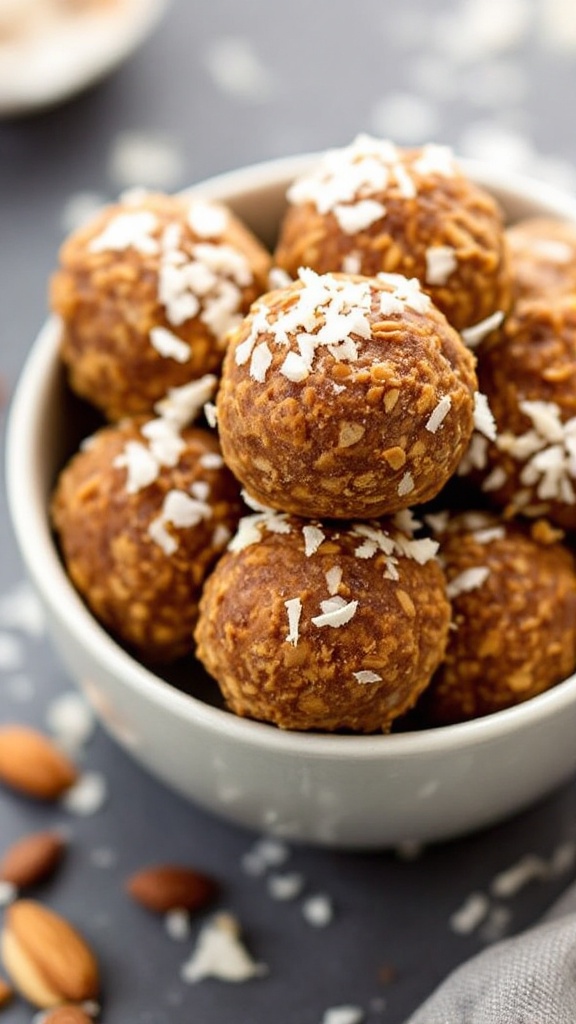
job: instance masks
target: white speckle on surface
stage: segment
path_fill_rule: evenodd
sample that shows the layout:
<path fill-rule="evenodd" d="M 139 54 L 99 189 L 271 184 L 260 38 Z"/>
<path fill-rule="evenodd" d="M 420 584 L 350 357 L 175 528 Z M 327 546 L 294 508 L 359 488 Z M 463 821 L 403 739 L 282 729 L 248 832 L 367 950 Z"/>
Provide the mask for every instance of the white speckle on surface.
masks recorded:
<path fill-rule="evenodd" d="M 460 908 L 450 916 L 449 923 L 450 929 L 458 934 L 466 935 L 472 933 L 485 918 L 490 908 L 490 902 L 488 897 L 484 893 L 478 892 L 473 892 L 466 899 Z"/>
<path fill-rule="evenodd" d="M 63 809 L 69 813 L 82 817 L 94 814 L 101 810 L 107 799 L 107 785 L 105 777 L 98 771 L 87 771 L 80 775 L 76 783 L 62 796 L 60 803 Z"/>
<path fill-rule="evenodd" d="M 183 180 L 184 172 L 184 162 L 175 141 L 165 136 L 146 131 L 122 131 L 114 138 L 108 159 L 108 173 L 115 186 L 122 188 L 133 186 L 142 186 L 159 189 L 171 189 Z"/>
<path fill-rule="evenodd" d="M 171 525 L 176 529 L 190 529 L 211 518 L 213 514 L 212 508 L 207 502 L 198 500 L 185 492 L 175 489 L 167 492 L 164 498 L 160 514 L 148 524 L 148 533 L 154 542 L 159 545 L 167 556 L 173 555 L 178 548 L 179 541 L 167 530 L 167 526 Z"/>
<path fill-rule="evenodd" d="M 189 207 L 188 220 L 189 224 L 197 237 L 204 238 L 217 238 L 225 231 L 229 221 L 229 215 L 227 210 L 221 206 L 201 200 L 194 200 Z"/>
<path fill-rule="evenodd" d="M 257 344 L 252 353 L 249 372 L 251 377 L 261 384 L 265 381 L 267 372 L 273 360 L 273 356 L 266 341 Z"/>
<path fill-rule="evenodd" d="M 6 881 L 0 879 L 0 907 L 4 907 L 7 906 L 15 900 L 18 895 L 18 889 L 13 883 Z"/>
<path fill-rule="evenodd" d="M 490 888 L 492 895 L 498 898 L 505 899 L 515 896 L 520 890 L 533 881 L 540 881 L 548 877 L 548 867 L 544 858 L 531 854 L 526 854 L 510 867 L 496 875 L 493 879 Z"/>
<path fill-rule="evenodd" d="M 302 531 L 303 533 L 305 544 L 305 553 L 306 557 L 310 557 L 315 554 L 325 539 L 325 533 L 321 528 L 312 524 L 309 524 L 304 526 Z"/>
<path fill-rule="evenodd" d="M 95 729 L 96 723 L 93 711 L 83 695 L 74 691 L 69 691 L 51 700 L 47 708 L 46 721 L 48 727 L 62 747 L 71 754 L 79 752 L 92 735 Z"/>
<path fill-rule="evenodd" d="M 152 346 L 163 358 L 171 358 L 180 363 L 184 363 L 190 360 L 192 350 L 189 344 L 181 339 L 171 331 L 161 326 L 156 326 L 150 330 L 149 337 Z"/>
<path fill-rule="evenodd" d="M 205 925 L 200 933 L 196 947 L 191 956 L 181 969 L 182 980 L 189 983 L 197 982 L 205 978 L 210 977 L 229 982 L 242 982 L 268 974 L 268 967 L 264 964 L 255 962 L 249 954 L 240 939 L 240 930 L 238 922 L 230 913 L 218 913 Z"/>
<path fill-rule="evenodd" d="M 273 874 L 269 876 L 267 885 L 269 894 L 273 899 L 280 901 L 288 901 L 297 898 L 302 892 L 305 882 L 303 875 L 296 872 L 289 872 L 281 874 Z"/>
<path fill-rule="evenodd" d="M 60 221 L 62 229 L 65 234 L 75 231 L 91 219 L 107 202 L 106 197 L 100 193 L 87 191 L 79 191 L 69 196 L 65 203 L 61 213 Z"/>
<path fill-rule="evenodd" d="M 333 596 L 337 594 L 340 585 L 342 580 L 343 572 L 341 566 L 335 565 L 325 573 L 327 587 L 329 594 Z"/>
<path fill-rule="evenodd" d="M 400 480 L 397 490 L 398 495 L 402 497 L 405 496 L 413 491 L 415 486 L 412 474 L 408 470 Z"/>
<path fill-rule="evenodd" d="M 302 904 L 302 913 L 307 923 L 316 928 L 322 928 L 331 923 L 334 917 L 334 910 L 332 901 L 326 894 L 316 894 L 307 898 Z"/>
<path fill-rule="evenodd" d="M 217 429 L 217 409 L 216 405 L 212 402 L 206 402 L 203 407 L 204 415 L 209 426 L 213 429 Z"/>
<path fill-rule="evenodd" d="M 265 837 L 256 841 L 247 853 L 243 855 L 241 863 L 246 874 L 256 877 L 265 874 L 270 867 L 277 867 L 285 863 L 291 854 L 288 846 L 280 840 Z"/>
<path fill-rule="evenodd" d="M 90 852 L 89 856 L 91 864 L 98 869 L 106 870 L 115 867 L 118 861 L 118 857 L 117 852 L 109 847 L 95 847 Z"/>
<path fill-rule="evenodd" d="M 390 92 L 375 103 L 370 114 L 370 127 L 377 135 L 393 138 L 399 144 L 417 144 L 438 136 L 440 127 L 438 110 L 421 95 L 404 92 Z"/>
<path fill-rule="evenodd" d="M 244 100 L 255 102 L 265 102 L 273 96 L 275 91 L 275 81 L 272 74 L 260 59 L 251 40 L 245 36 L 221 36 L 206 44 L 204 59 L 207 70 L 213 82 L 222 92 Z"/>
<path fill-rule="evenodd" d="M 165 914 L 164 919 L 165 928 L 168 935 L 172 940 L 180 942 L 189 939 L 191 932 L 190 913 L 184 909 L 178 908 L 169 911 Z"/>
<path fill-rule="evenodd" d="M 0 632 L 0 670 L 4 672 L 9 672 L 19 669 L 24 660 L 24 651 L 22 643 L 18 638 L 7 632 Z"/>
<path fill-rule="evenodd" d="M 381 202 L 370 199 L 357 200 L 352 205 L 344 204 L 336 204 L 332 210 L 342 230 L 347 234 L 356 234 L 364 230 L 385 216 L 386 208 Z"/>
<path fill-rule="evenodd" d="M 321 1024 L 361 1024 L 365 1017 L 363 1009 L 357 1006 L 349 1005 L 342 1005 L 326 1009 L 322 1018 Z"/>
<path fill-rule="evenodd" d="M 0 597 L 0 626 L 10 629 L 16 629 L 34 638 L 39 638 L 44 635 L 46 626 L 45 612 L 35 591 L 27 581 L 21 581 Z"/>

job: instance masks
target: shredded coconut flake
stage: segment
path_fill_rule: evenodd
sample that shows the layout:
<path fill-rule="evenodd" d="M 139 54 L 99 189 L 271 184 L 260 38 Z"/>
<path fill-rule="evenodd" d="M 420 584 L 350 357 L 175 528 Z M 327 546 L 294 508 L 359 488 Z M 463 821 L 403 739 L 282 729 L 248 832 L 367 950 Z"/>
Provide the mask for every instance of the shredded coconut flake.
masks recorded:
<path fill-rule="evenodd" d="M 496 424 L 492 413 L 489 406 L 487 396 L 480 392 L 475 392 L 474 397 L 474 428 L 491 441 L 496 441 L 497 431 Z"/>
<path fill-rule="evenodd" d="M 348 623 L 354 616 L 358 607 L 358 601 L 354 600 L 343 605 L 335 607 L 318 616 L 312 617 L 311 622 L 320 629 L 327 626 L 334 628 L 338 628 Z M 320 607 L 324 608 L 329 602 L 322 602 Z M 333 601 L 338 600 L 333 597 Z"/>
<path fill-rule="evenodd" d="M 466 345 L 471 349 L 476 348 L 484 339 L 488 335 L 499 327 L 504 320 L 504 311 L 497 311 L 488 317 L 476 324 L 462 330 L 461 335 Z"/>
<path fill-rule="evenodd" d="M 265 381 L 268 370 L 273 360 L 273 356 L 267 343 L 264 341 L 257 345 L 253 350 L 250 365 L 250 376 L 261 384 Z"/>
<path fill-rule="evenodd" d="M 149 336 L 152 347 L 164 358 L 171 358 L 180 363 L 184 363 L 190 360 L 191 354 L 191 348 L 189 344 L 181 339 L 171 331 L 161 326 L 158 326 L 151 329 Z"/>
<path fill-rule="evenodd" d="M 425 425 L 425 428 L 432 433 L 436 433 L 439 428 L 450 411 L 452 401 L 450 395 L 444 395 L 439 401 L 436 407 L 435 407 Z"/>
<path fill-rule="evenodd" d="M 216 452 L 207 452 L 200 457 L 199 463 L 204 469 L 216 470 L 222 468 L 224 465 L 224 461 L 221 455 Z"/>
<path fill-rule="evenodd" d="M 352 673 L 359 684 L 368 684 L 382 681 L 382 677 L 378 674 L 369 670 L 363 670 Z"/>
<path fill-rule="evenodd" d="M 221 236 L 226 230 L 229 219 L 227 211 L 221 206 L 201 200 L 194 200 L 190 206 L 188 214 L 188 222 L 196 236 L 203 238 L 213 238 Z"/>
<path fill-rule="evenodd" d="M 309 897 L 302 903 L 302 913 L 306 921 L 314 927 L 320 928 L 325 927 L 332 922 L 334 915 L 334 911 L 332 902 L 329 897 L 323 894 L 318 894 Z"/>
<path fill-rule="evenodd" d="M 315 554 L 325 539 L 325 533 L 321 528 L 312 524 L 304 526 L 302 530 L 305 543 L 305 555 L 309 557 Z"/>
<path fill-rule="evenodd" d="M 286 642 L 291 643 L 293 646 L 297 646 L 299 637 L 299 626 L 302 610 L 302 603 L 300 598 L 294 598 L 285 601 L 284 604 L 287 610 L 289 627 L 289 631 L 286 637 Z"/>
<path fill-rule="evenodd" d="M 155 404 L 155 411 L 162 417 L 180 429 L 194 421 L 213 395 L 217 384 L 217 377 L 212 374 L 207 374 L 202 377 L 176 388 L 169 389 L 167 395 Z"/>
<path fill-rule="evenodd" d="M 397 489 L 398 495 L 402 497 L 412 492 L 415 486 L 413 478 L 411 472 L 406 472 L 401 479 Z"/>
<path fill-rule="evenodd" d="M 485 566 L 467 568 L 447 583 L 446 592 L 450 601 L 462 594 L 470 592 L 477 589 L 482 586 L 490 574 L 490 569 Z"/>
<path fill-rule="evenodd" d="M 229 982 L 241 982 L 265 975 L 268 971 L 266 965 L 254 961 L 240 940 L 240 928 L 238 922 L 230 913 L 219 913 L 206 924 L 200 933 L 196 947 L 191 957 L 182 967 L 181 976 L 185 982 L 193 983 L 209 977 Z"/>
<path fill-rule="evenodd" d="M 150 211 L 141 210 L 132 212 L 120 213 L 109 222 L 101 234 L 90 241 L 89 246 L 90 252 L 123 251 L 129 248 L 133 248 L 144 254 L 156 254 L 159 250 L 159 243 L 153 234 L 158 227 L 158 221 L 155 215 Z"/>
<path fill-rule="evenodd" d="M 325 573 L 328 592 L 333 596 L 337 594 L 342 579 L 343 571 L 340 566 L 334 566 Z"/>
<path fill-rule="evenodd" d="M 371 199 L 364 199 L 351 204 L 336 204 L 332 210 L 342 230 L 347 234 L 355 234 L 364 230 L 384 217 L 386 213 L 386 208 L 382 203 Z"/>
<path fill-rule="evenodd" d="M 426 265 L 425 278 L 427 285 L 444 285 L 453 272 L 457 269 L 457 257 L 456 250 L 450 246 L 432 246 L 427 248 L 425 255 Z"/>
<path fill-rule="evenodd" d="M 474 892 L 469 895 L 461 907 L 450 917 L 449 922 L 450 928 L 458 934 L 467 935 L 474 931 L 485 918 L 490 908 L 490 902 L 488 898 L 484 893 Z"/>
<path fill-rule="evenodd" d="M 193 497 L 185 492 L 175 489 L 168 492 L 165 496 L 159 516 L 150 522 L 148 532 L 153 541 L 161 547 L 168 556 L 172 555 L 178 548 L 178 540 L 166 529 L 169 524 L 178 529 L 189 529 L 210 518 L 213 514 L 211 506 L 206 502 Z"/>

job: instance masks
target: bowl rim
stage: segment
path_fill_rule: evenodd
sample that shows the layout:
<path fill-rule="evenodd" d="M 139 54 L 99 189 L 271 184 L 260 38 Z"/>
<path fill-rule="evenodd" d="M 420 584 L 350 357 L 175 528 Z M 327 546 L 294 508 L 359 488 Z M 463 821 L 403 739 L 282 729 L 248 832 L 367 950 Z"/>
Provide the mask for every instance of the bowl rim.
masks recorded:
<path fill-rule="evenodd" d="M 60 560 L 50 528 L 38 472 L 43 420 L 48 395 L 60 370 L 57 357 L 58 339 L 57 321 L 50 317 L 42 327 L 28 355 L 9 406 L 6 443 L 6 484 L 10 519 L 26 569 L 45 605 L 82 643 L 90 657 L 114 677 L 165 710 L 242 746 L 275 751 L 279 755 L 344 761 L 386 760 L 454 751 L 479 746 L 534 727 L 573 704 L 576 696 L 576 673 L 542 693 L 516 706 L 466 722 L 403 733 L 359 735 L 329 734 L 282 730 L 270 724 L 241 717 L 183 692 L 148 669 L 117 644 L 93 616 L 72 585 Z M 319 154 L 306 154 L 267 161 L 222 174 L 192 186 L 187 192 L 226 201 L 221 193 L 249 194 L 263 187 L 278 187 L 309 166 Z M 548 212 L 576 221 L 576 201 L 551 185 L 476 162 L 458 160 L 476 182 L 488 188 L 547 208 Z"/>

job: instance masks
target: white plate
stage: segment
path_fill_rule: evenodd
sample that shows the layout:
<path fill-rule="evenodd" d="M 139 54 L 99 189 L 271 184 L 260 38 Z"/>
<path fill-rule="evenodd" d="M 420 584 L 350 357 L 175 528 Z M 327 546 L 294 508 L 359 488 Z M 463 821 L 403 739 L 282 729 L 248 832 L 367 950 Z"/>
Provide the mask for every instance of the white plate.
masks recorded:
<path fill-rule="evenodd" d="M 167 0 L 108 0 L 98 12 L 96 4 L 93 10 L 66 16 L 51 14 L 50 0 L 9 0 L 4 9 L 0 0 L 0 28 L 7 24 L 9 15 L 20 20 L 21 30 L 10 37 L 0 31 L 0 116 L 16 116 L 51 106 L 68 98 L 107 75 L 136 49 L 156 25 L 167 6 Z"/>

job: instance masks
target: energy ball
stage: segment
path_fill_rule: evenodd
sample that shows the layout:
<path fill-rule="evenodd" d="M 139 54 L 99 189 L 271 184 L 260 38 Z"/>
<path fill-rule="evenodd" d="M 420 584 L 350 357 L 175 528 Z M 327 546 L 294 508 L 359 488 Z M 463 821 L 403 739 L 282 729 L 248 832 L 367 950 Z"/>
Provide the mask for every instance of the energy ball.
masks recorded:
<path fill-rule="evenodd" d="M 514 299 L 552 298 L 556 296 L 573 294 L 576 290 L 576 224 L 550 218 L 538 217 L 524 220 L 507 229 L 506 233 L 510 255 L 511 275 Z"/>
<path fill-rule="evenodd" d="M 381 273 L 376 279 L 340 274 L 319 275 L 310 270 L 300 270 L 298 281 L 261 297 L 241 326 L 231 334 L 217 401 L 218 424 L 224 458 L 251 498 L 271 508 L 307 517 L 356 519 L 379 517 L 434 497 L 453 473 L 467 447 L 473 428 L 476 381 L 473 356 L 415 280 Z"/>
<path fill-rule="evenodd" d="M 523 702 L 548 689 L 568 676 L 576 668 L 576 565 L 573 555 L 558 539 L 559 533 L 543 521 L 533 524 L 531 531 L 518 523 L 504 522 L 487 515 L 465 514 L 452 520 L 440 548 L 440 558 L 448 580 L 447 593 L 452 603 L 453 617 L 445 658 L 423 698 L 422 704 L 429 719 L 437 724 L 447 724 L 479 717 Z"/>
<path fill-rule="evenodd" d="M 545 516 L 566 529 L 576 529 L 576 296 L 546 300 L 526 300 L 518 304 L 503 326 L 499 343 L 480 350 L 478 368 L 481 390 L 486 393 L 497 427 L 496 440 L 478 439 L 467 456 L 468 468 L 481 482 L 482 491 L 496 504 L 506 509 L 508 515 L 520 513 L 530 517 Z"/>
<path fill-rule="evenodd" d="M 239 715 L 272 723 L 283 729 L 332 731 L 343 730 L 365 733 L 389 730 L 393 721 L 414 704 L 441 660 L 445 648 L 450 615 L 443 574 L 435 558 L 436 543 L 429 539 L 415 540 L 410 531 L 410 515 L 404 514 L 409 529 L 392 522 L 346 524 L 341 527 L 270 512 L 247 517 L 205 585 L 196 632 L 197 655 L 219 684 L 229 709 Z"/>
<path fill-rule="evenodd" d="M 179 429 L 169 420 L 139 418 L 101 428 L 68 463 L 59 477 L 52 503 L 52 517 L 69 577 L 99 621 L 146 662 L 168 662 L 191 651 L 201 589 L 206 576 L 231 537 L 242 511 L 237 484 L 223 463 L 215 437 L 206 430 L 190 427 Z"/>
<path fill-rule="evenodd" d="M 382 270 L 417 278 L 440 310 L 457 330 L 471 327 L 510 306 L 510 281 L 502 212 L 493 197 L 466 177 L 447 148 L 429 144 L 417 149 L 400 149 L 390 142 L 361 135 L 347 148 L 328 152 L 315 169 L 295 181 L 288 191 L 289 206 L 282 223 L 275 254 L 276 264 L 294 277 L 300 266 L 310 267 L 320 273 L 343 271 L 373 276 Z"/>
<path fill-rule="evenodd" d="M 60 250 L 60 266 L 52 278 L 50 294 L 52 310 L 62 321 L 61 356 L 68 370 L 71 387 L 113 421 L 126 416 L 152 412 L 155 402 L 170 389 L 219 370 L 225 351 L 225 333 L 240 321 L 254 299 L 267 288 L 270 256 L 246 227 L 223 206 L 180 196 L 147 193 L 103 209 L 91 222 L 71 235 Z"/>

